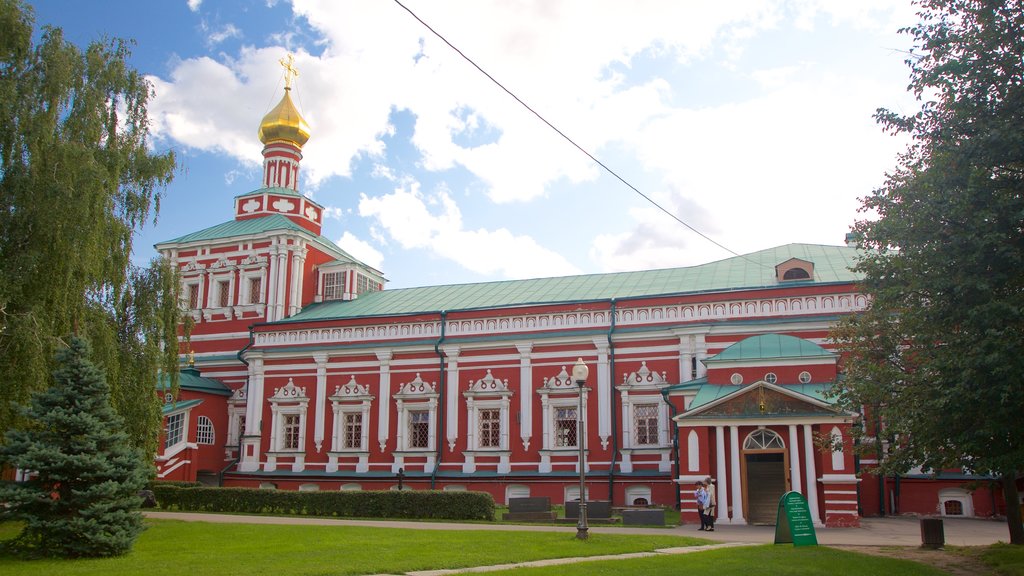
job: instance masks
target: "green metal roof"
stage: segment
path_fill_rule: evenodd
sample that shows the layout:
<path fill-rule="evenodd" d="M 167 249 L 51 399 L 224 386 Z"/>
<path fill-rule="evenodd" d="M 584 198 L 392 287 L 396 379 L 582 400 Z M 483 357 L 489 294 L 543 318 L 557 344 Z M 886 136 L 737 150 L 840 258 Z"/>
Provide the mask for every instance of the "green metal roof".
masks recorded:
<path fill-rule="evenodd" d="M 831 357 L 835 354 L 807 340 L 788 335 L 772 334 L 766 334 L 747 338 L 727 348 L 713 357 L 706 360 L 706 364 L 742 360 L 749 360 L 814 357 Z"/>
<path fill-rule="evenodd" d="M 379 272 L 358 260 L 340 248 L 332 241 L 321 235 L 315 235 L 310 231 L 284 216 L 279 214 L 275 214 L 256 218 L 237 220 L 232 220 L 170 240 L 155 244 L 157 248 L 163 245 L 177 243 L 201 242 L 251 236 L 273 231 L 287 231 L 301 233 L 310 237 L 313 242 L 321 247 L 325 252 L 334 256 L 339 260 L 353 262 L 372 270 Z"/>
<path fill-rule="evenodd" d="M 261 194 L 269 194 L 287 196 L 302 197 L 303 195 L 292 189 L 283 187 L 267 187 L 254 190 L 253 191 L 235 196 L 236 200 L 238 198 Z"/>
<path fill-rule="evenodd" d="M 690 411 L 734 393 L 750 385 L 724 385 L 706 384 L 701 386 L 687 410 Z M 787 390 L 827 404 L 834 404 L 834 400 L 826 396 L 826 392 L 830 386 L 830 383 L 810 384 L 776 385 Z"/>
<path fill-rule="evenodd" d="M 185 368 L 180 371 L 179 378 L 179 388 L 181 389 L 225 396 L 232 396 L 232 390 L 218 380 L 201 376 L 199 371 L 193 368 Z M 158 391 L 166 391 L 169 387 L 169 378 L 165 375 L 161 375 L 158 381 L 157 388 Z"/>
<path fill-rule="evenodd" d="M 174 403 L 165 403 L 162 407 L 162 414 L 165 415 L 180 410 L 188 409 L 201 404 L 204 400 L 200 399 L 194 399 L 186 401 Z"/>
<path fill-rule="evenodd" d="M 413 314 L 451 310 L 507 307 L 522 305 L 586 301 L 712 291 L 722 291 L 857 281 L 860 277 L 849 270 L 856 260 L 857 252 L 853 247 L 800 244 L 790 244 L 710 263 L 680 268 L 467 284 L 447 285 L 388 290 L 363 294 L 353 301 L 333 301 L 310 305 L 298 314 L 280 322 L 285 323 L 318 320 Z M 795 257 L 813 262 L 815 274 L 813 280 L 779 283 L 776 278 L 775 265 Z"/>

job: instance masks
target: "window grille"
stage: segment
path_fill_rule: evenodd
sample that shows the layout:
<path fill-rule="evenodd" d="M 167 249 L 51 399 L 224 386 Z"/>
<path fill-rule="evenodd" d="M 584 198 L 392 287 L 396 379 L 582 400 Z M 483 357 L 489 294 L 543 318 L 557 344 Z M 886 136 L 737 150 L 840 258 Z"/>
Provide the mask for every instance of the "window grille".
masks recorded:
<path fill-rule="evenodd" d="M 744 442 L 744 450 L 767 450 L 784 449 L 784 444 L 781 437 L 773 431 L 765 429 L 759 429 L 751 433 Z"/>
<path fill-rule="evenodd" d="M 230 283 L 227 281 L 218 281 L 218 306 L 222 308 L 229 306 L 230 298 Z"/>
<path fill-rule="evenodd" d="M 197 420 L 197 443 L 210 445 L 214 444 L 215 435 L 214 431 L 214 427 L 211 419 L 205 416 L 200 416 Z"/>
<path fill-rule="evenodd" d="M 429 448 L 429 424 L 430 414 L 426 411 L 416 411 L 410 412 L 409 421 L 409 448 Z"/>
<path fill-rule="evenodd" d="M 166 435 L 164 447 L 169 448 L 181 442 L 183 438 L 185 415 L 184 413 L 179 413 L 168 416 L 167 421 Z"/>
<path fill-rule="evenodd" d="M 188 308 L 194 310 L 199 308 L 199 284 L 188 284 Z"/>
<path fill-rule="evenodd" d="M 555 438 L 557 447 L 578 447 L 577 441 L 578 437 L 577 430 L 578 425 L 576 408 L 557 408 L 555 411 Z"/>
<path fill-rule="evenodd" d="M 284 415 L 283 424 L 283 444 L 282 448 L 285 450 L 299 450 L 300 424 L 300 416 L 294 414 Z"/>
<path fill-rule="evenodd" d="M 323 300 L 341 300 L 345 291 L 345 272 L 337 272 L 325 273 L 323 276 Z"/>
<path fill-rule="evenodd" d="M 249 304 L 255 304 L 260 303 L 262 283 L 260 277 L 253 277 L 249 279 Z"/>
<path fill-rule="evenodd" d="M 658 406 L 655 404 L 634 405 L 634 442 L 639 445 L 651 445 L 658 444 L 659 440 L 659 435 Z"/>
<path fill-rule="evenodd" d="M 482 448 L 497 448 L 501 447 L 500 409 L 483 409 L 478 412 L 478 430 L 479 446 Z"/>
<path fill-rule="evenodd" d="M 344 436 L 343 447 L 347 449 L 362 449 L 362 413 L 346 413 L 344 416 Z"/>

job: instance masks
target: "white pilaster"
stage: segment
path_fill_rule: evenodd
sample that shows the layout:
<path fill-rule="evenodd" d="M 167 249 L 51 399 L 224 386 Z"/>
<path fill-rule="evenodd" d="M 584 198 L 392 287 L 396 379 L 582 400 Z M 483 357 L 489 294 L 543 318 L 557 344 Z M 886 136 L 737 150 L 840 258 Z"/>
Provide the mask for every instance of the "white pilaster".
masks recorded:
<path fill-rule="evenodd" d="M 318 353 L 313 356 L 317 368 L 316 395 L 314 421 L 314 439 L 315 447 L 318 453 L 321 451 L 324 437 L 325 419 L 326 385 L 327 381 L 326 371 L 327 353 Z"/>
<path fill-rule="evenodd" d="M 532 402 L 534 394 L 532 392 L 532 373 L 531 358 L 532 344 L 522 344 L 516 346 L 520 356 L 520 435 L 524 449 L 528 451 L 532 435 Z"/>
<path fill-rule="evenodd" d="M 694 378 L 692 360 L 693 360 L 692 343 L 692 336 L 688 334 L 679 337 L 680 341 L 679 348 L 680 355 L 679 364 L 680 382 L 686 382 Z M 725 507 L 719 506 L 720 510 Z"/>
<path fill-rule="evenodd" d="M 800 464 L 798 442 L 797 425 L 788 425 L 789 437 L 789 453 L 790 465 L 791 491 L 802 492 L 802 484 L 800 470 Z"/>
<path fill-rule="evenodd" d="M 818 527 L 822 525 L 820 518 L 816 478 L 816 470 L 814 460 L 814 445 L 812 437 L 812 424 L 803 424 L 805 449 L 807 496 L 809 511 L 814 524 Z"/>
<path fill-rule="evenodd" d="M 723 522 L 728 523 L 728 498 L 729 492 L 726 471 L 725 432 L 724 426 L 715 426 L 716 436 L 716 499 L 717 503 L 716 518 Z"/>
<path fill-rule="evenodd" d="M 301 295 L 303 270 L 305 257 L 308 251 L 305 247 L 300 244 L 292 251 L 291 266 L 290 295 L 288 309 L 288 316 L 291 316 L 301 311 Z"/>
<path fill-rule="evenodd" d="M 458 346 L 444 346 L 443 351 L 448 361 L 448 369 L 445 393 L 445 429 L 449 450 L 453 451 L 457 440 L 459 416 L 458 400 L 459 374 L 458 362 L 459 350 Z M 430 424 L 433 425 L 433 419 Z"/>
<path fill-rule="evenodd" d="M 378 431 L 377 438 L 381 452 L 384 452 L 389 438 L 389 419 L 391 399 L 390 386 L 390 363 L 392 356 L 391 352 L 378 352 L 377 357 L 380 363 L 379 397 L 378 410 Z"/>
<path fill-rule="evenodd" d="M 277 319 L 274 316 L 274 307 L 278 297 L 277 287 L 278 285 L 277 279 L 281 272 L 277 257 L 277 239 L 273 239 L 268 252 L 269 272 L 267 280 L 267 289 L 266 311 L 265 313 L 267 321 L 273 321 Z"/>
<path fill-rule="evenodd" d="M 730 426 L 730 456 L 732 488 L 731 500 L 732 512 L 732 523 L 737 524 L 746 524 L 743 512 L 742 497 L 742 488 L 740 474 L 740 462 L 739 433 L 738 426 Z"/>
<path fill-rule="evenodd" d="M 261 437 L 260 432 L 260 419 L 262 414 L 263 400 L 264 375 L 262 358 L 251 358 L 249 362 L 248 371 L 249 388 L 247 394 L 245 430 L 243 432 L 239 470 L 245 472 L 257 471 L 259 467 Z"/>
<path fill-rule="evenodd" d="M 282 243 L 278 245 L 278 252 L 277 256 L 279 273 L 277 280 L 277 292 L 278 298 L 274 305 L 274 320 L 279 320 L 284 318 L 286 300 L 287 296 L 286 289 L 286 285 L 288 273 L 288 254 L 289 250 L 287 245 Z"/>
<path fill-rule="evenodd" d="M 593 343 L 597 351 L 597 384 L 598 406 L 598 434 L 603 449 L 607 449 L 612 432 L 611 427 L 611 378 L 608 354 L 609 347 L 607 340 L 595 338 Z"/>
<path fill-rule="evenodd" d="M 695 337 L 695 345 L 696 349 L 695 351 L 697 360 L 696 365 L 697 372 L 696 377 L 700 378 L 706 375 L 707 370 L 706 366 L 703 362 L 707 357 L 707 348 L 704 334 L 697 334 Z"/>

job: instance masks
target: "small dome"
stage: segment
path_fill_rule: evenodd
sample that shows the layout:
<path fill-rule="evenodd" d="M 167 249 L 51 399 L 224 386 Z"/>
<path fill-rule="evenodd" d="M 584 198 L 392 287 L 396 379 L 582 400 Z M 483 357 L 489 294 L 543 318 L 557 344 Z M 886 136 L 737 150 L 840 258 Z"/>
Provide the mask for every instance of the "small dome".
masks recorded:
<path fill-rule="evenodd" d="M 306 143 L 310 136 L 309 126 L 301 116 L 290 98 L 290 90 L 286 88 L 284 96 L 278 105 L 265 116 L 261 122 L 258 134 L 259 138 L 265 145 L 274 141 L 285 141 L 293 143 L 300 147 Z"/>

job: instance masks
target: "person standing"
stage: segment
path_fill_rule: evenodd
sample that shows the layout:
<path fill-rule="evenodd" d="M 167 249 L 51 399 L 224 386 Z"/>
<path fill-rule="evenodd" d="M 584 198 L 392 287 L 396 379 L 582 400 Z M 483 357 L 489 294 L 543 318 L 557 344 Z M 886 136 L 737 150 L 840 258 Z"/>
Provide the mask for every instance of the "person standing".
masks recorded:
<path fill-rule="evenodd" d="M 706 530 L 707 522 L 706 510 L 708 505 L 708 495 L 703 481 L 696 481 L 696 489 L 694 493 L 697 505 L 698 512 L 701 523 L 699 530 L 703 531 Z"/>
<path fill-rule="evenodd" d="M 705 519 L 706 531 L 714 531 L 715 518 L 717 510 L 716 489 L 716 481 L 710 477 L 707 477 L 705 481 L 705 491 L 707 494 L 707 499 L 708 503 L 705 507 Z"/>

